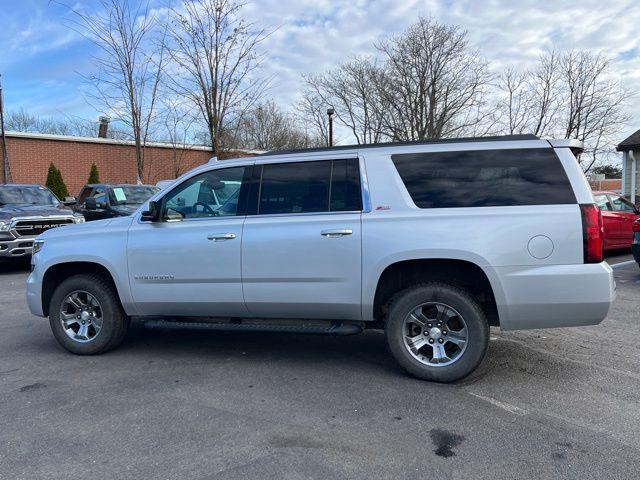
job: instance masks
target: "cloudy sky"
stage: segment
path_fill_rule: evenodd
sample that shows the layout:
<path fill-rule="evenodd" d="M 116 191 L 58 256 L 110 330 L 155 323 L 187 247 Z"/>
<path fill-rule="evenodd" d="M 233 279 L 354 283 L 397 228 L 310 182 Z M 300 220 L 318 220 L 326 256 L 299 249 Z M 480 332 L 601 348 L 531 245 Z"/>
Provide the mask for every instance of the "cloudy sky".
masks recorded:
<path fill-rule="evenodd" d="M 420 15 L 431 16 L 440 21 L 460 25 L 467 30 L 472 44 L 498 69 L 509 63 L 524 66 L 532 64 L 544 49 L 585 49 L 604 52 L 611 60 L 614 72 L 631 91 L 640 91 L 640 2 L 636 0 L 381 0 L 261 0 L 249 2 L 245 8 L 245 16 L 275 31 L 265 46 L 269 58 L 264 72 L 274 74 L 275 82 L 270 94 L 282 104 L 293 104 L 301 87 L 300 75 L 324 70 L 353 55 L 372 52 L 375 41 L 403 30 Z M 70 28 L 68 9 L 50 0 L 1 0 L 0 65 L 5 92 L 6 107 L 13 110 L 21 108 L 43 116 L 75 115 L 86 118 L 95 118 L 101 113 L 90 107 L 84 99 L 82 74 L 91 71 L 92 46 Z M 628 101 L 628 112 L 640 112 L 640 95 Z M 640 129 L 640 117 L 636 118 L 621 135 Z M 77 1 L 88 9 L 97 8 L 95 0 Z M 152 5 L 162 6 L 172 0 L 151 0 Z"/>

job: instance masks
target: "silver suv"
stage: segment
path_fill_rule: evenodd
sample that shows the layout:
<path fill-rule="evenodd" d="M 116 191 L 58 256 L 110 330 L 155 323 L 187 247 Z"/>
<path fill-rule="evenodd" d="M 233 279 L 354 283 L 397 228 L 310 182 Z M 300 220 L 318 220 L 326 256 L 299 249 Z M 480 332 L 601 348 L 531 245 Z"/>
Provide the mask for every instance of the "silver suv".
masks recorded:
<path fill-rule="evenodd" d="M 371 328 L 384 329 L 390 352 L 404 369 L 419 378 L 447 382 L 462 378 L 476 368 L 488 350 L 489 326 L 500 326 L 503 330 L 595 325 L 607 315 L 615 290 L 611 269 L 602 259 L 602 223 L 589 187 L 574 155 L 582 144 L 568 140 L 543 140 L 531 135 L 342 147 L 273 153 L 231 161 L 213 161 L 190 172 L 152 198 L 132 216 L 94 222 L 46 232 L 35 242 L 32 272 L 28 280 L 27 298 L 32 313 L 49 318 L 53 334 L 63 347 L 76 354 L 98 354 L 120 345 L 132 317 L 141 317 L 152 327 L 348 334 Z"/>

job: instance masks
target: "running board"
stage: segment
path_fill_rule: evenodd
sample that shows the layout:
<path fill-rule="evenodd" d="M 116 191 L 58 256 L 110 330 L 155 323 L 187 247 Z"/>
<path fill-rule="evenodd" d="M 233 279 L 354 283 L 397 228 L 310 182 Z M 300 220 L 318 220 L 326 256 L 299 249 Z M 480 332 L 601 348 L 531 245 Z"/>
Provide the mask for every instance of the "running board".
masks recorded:
<path fill-rule="evenodd" d="M 363 327 L 359 324 L 352 323 L 332 322 L 326 325 L 297 325 L 293 324 L 283 325 L 268 323 L 222 323 L 200 322 L 173 321 L 161 319 L 151 319 L 144 322 L 145 328 L 155 329 L 178 330 L 205 330 L 228 331 L 268 332 L 283 333 L 312 334 L 342 336 L 359 334 L 363 332 Z"/>

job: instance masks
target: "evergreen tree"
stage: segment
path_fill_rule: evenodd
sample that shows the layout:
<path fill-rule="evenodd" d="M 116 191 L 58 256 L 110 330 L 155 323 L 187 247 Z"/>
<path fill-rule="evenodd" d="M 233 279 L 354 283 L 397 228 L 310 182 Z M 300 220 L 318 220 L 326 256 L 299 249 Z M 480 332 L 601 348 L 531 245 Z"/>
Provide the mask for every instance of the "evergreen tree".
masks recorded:
<path fill-rule="evenodd" d="M 52 162 L 49 167 L 46 181 L 46 185 L 59 199 L 63 200 L 67 196 L 69 196 L 69 193 L 66 184 L 65 184 L 61 173 L 59 169 L 58 170 Z"/>
<path fill-rule="evenodd" d="M 95 184 L 100 183 L 99 174 L 97 167 L 95 163 L 92 163 L 88 180 L 87 184 Z"/>

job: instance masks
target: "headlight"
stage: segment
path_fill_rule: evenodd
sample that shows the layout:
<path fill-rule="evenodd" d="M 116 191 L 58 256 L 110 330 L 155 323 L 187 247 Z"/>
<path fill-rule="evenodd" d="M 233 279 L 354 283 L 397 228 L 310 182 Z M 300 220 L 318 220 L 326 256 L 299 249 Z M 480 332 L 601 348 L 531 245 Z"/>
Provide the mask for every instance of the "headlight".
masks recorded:
<path fill-rule="evenodd" d="M 44 240 L 34 240 L 33 244 L 33 248 L 32 253 L 35 254 L 39 252 L 42 248 L 44 244 Z"/>
<path fill-rule="evenodd" d="M 10 223 L 8 222 L 1 222 L 0 220 L 0 231 L 9 231 L 10 227 Z"/>
<path fill-rule="evenodd" d="M 74 215 L 74 223 L 84 223 L 85 221 L 85 220 L 84 216 L 80 215 Z"/>

